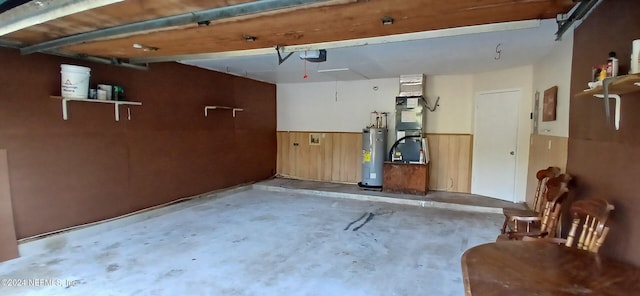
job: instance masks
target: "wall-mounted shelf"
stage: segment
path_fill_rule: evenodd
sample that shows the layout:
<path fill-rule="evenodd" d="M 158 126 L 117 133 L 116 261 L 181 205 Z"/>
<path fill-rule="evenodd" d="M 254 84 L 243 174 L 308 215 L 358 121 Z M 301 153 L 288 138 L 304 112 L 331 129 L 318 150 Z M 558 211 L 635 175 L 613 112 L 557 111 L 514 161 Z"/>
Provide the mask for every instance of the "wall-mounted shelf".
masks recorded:
<path fill-rule="evenodd" d="M 208 117 L 208 110 L 214 110 L 218 109 L 227 110 L 232 110 L 232 115 L 235 119 L 236 115 L 236 112 L 240 112 L 245 110 L 241 108 L 230 107 L 226 106 L 205 106 L 204 109 L 205 117 Z"/>
<path fill-rule="evenodd" d="M 636 74 L 632 74 L 619 76 L 616 77 L 606 78 L 605 81 L 609 82 L 608 87 L 608 92 L 612 94 L 616 94 L 621 95 L 638 91 L 640 91 L 640 73 Z M 580 93 L 576 96 L 584 96 L 598 94 L 603 94 L 605 90 L 603 86 L 599 86 L 592 89 L 588 89 Z"/>
<path fill-rule="evenodd" d="M 51 96 L 51 98 L 58 99 L 62 99 L 62 114 L 64 120 L 68 120 L 68 111 L 67 102 L 75 101 L 76 102 L 102 103 L 109 104 L 113 104 L 115 112 L 115 121 L 119 121 L 120 117 L 119 106 L 122 105 L 142 105 L 142 102 L 124 101 L 105 100 L 89 99 L 70 98 L 66 97 L 56 96 Z M 129 121 L 131 118 L 130 114 L 130 110 L 128 110 L 128 117 Z"/>
<path fill-rule="evenodd" d="M 606 122 L 610 123 L 610 106 L 609 99 L 612 98 L 616 100 L 616 103 L 614 112 L 614 123 L 616 130 L 619 130 L 620 126 L 621 95 L 640 91 L 640 73 L 632 74 L 614 77 L 606 78 L 603 81 L 602 86 L 598 86 L 592 89 L 588 89 L 576 95 L 576 97 L 581 97 L 592 96 L 598 98 L 603 99 L 606 118 Z"/>

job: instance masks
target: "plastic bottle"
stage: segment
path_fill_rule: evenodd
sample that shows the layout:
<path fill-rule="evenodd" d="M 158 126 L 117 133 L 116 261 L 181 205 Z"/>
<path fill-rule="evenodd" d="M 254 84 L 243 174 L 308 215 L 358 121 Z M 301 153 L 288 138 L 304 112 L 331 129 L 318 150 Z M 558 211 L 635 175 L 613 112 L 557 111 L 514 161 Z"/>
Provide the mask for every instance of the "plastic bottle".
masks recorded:
<path fill-rule="evenodd" d="M 607 77 L 614 77 L 618 75 L 619 60 L 616 57 L 616 53 L 614 52 L 610 52 L 608 61 L 607 66 Z"/>
<path fill-rule="evenodd" d="M 598 75 L 598 79 L 599 81 L 603 81 L 606 77 L 607 76 L 607 72 L 606 65 L 603 65 L 600 70 L 599 74 Z"/>
<path fill-rule="evenodd" d="M 632 47 L 631 61 L 629 74 L 633 74 L 638 73 L 640 72 L 640 39 L 633 40 Z"/>

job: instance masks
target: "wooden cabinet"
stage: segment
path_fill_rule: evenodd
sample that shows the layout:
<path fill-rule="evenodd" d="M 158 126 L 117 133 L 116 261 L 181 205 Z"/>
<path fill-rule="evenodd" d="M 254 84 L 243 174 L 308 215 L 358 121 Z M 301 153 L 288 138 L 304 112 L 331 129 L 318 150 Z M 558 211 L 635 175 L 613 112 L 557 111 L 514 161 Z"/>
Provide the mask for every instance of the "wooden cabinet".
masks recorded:
<path fill-rule="evenodd" d="M 429 188 L 429 164 L 414 164 L 390 162 L 385 162 L 383 166 L 383 191 L 389 192 L 404 193 L 422 195 L 426 195 Z"/>

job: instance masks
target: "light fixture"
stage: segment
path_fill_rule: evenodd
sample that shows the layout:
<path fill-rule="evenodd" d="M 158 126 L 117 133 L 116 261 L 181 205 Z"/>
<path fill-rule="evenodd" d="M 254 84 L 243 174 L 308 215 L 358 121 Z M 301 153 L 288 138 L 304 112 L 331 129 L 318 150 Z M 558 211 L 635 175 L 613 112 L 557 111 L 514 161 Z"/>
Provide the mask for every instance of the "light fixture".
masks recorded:
<path fill-rule="evenodd" d="M 254 42 L 257 38 L 257 37 L 249 35 L 243 35 L 244 40 L 247 42 Z"/>
<path fill-rule="evenodd" d="M 324 48 L 319 50 L 312 50 L 301 52 L 300 53 L 300 59 L 304 60 L 308 62 L 318 63 L 321 62 L 325 62 L 327 57 L 327 52 Z"/>
<path fill-rule="evenodd" d="M 319 73 L 334 72 L 349 71 L 349 68 L 336 68 L 334 69 L 318 69 L 317 72 Z"/>
<path fill-rule="evenodd" d="M 136 49 L 139 49 L 145 51 L 157 51 L 160 49 L 156 47 L 147 46 L 136 43 L 131 46 Z"/>
<path fill-rule="evenodd" d="M 385 17 L 382 17 L 381 21 L 383 25 L 392 25 L 394 23 L 394 19 L 392 17 L 388 16 L 383 16 Z"/>

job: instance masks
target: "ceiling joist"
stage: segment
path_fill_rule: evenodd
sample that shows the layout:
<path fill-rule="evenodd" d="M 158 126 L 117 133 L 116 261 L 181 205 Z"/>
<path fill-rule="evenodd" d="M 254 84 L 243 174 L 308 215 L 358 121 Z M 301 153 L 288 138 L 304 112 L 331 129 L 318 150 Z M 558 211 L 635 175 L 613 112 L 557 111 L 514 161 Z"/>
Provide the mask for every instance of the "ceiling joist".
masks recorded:
<path fill-rule="evenodd" d="M 143 21 L 102 29 L 86 32 L 56 39 L 25 47 L 21 49 L 21 54 L 29 54 L 94 40 L 132 34 L 151 30 L 155 30 L 191 24 L 197 25 L 212 21 L 254 14 L 306 5 L 321 2 L 325 2 L 330 0 L 265 0 L 215 8 L 212 9 Z"/>
<path fill-rule="evenodd" d="M 107 58 L 92 56 L 90 55 L 73 53 L 59 50 L 49 50 L 42 53 L 58 56 L 77 59 L 81 60 L 112 65 L 123 67 L 131 68 L 139 70 L 148 70 L 148 64 L 144 63 L 140 63 L 134 64 L 121 59 L 113 58 Z M 21 43 L 2 39 L 0 39 L 0 47 L 14 48 L 19 49 L 22 45 Z"/>
<path fill-rule="evenodd" d="M 0 36 L 4 35 L 35 25 L 80 12 L 124 1 L 122 0 L 40 0 L 38 1 L 31 1 L 0 14 Z"/>
<path fill-rule="evenodd" d="M 22 29 L 8 29 L 0 41 L 0 46 L 17 48 L 24 54 L 37 52 L 54 54 L 67 52 L 75 57 L 96 57 L 111 63 L 145 64 L 160 61 L 202 59 L 265 54 L 273 55 L 274 46 L 279 45 L 279 53 L 283 58 L 292 52 L 343 47 L 348 47 L 468 34 L 535 27 L 541 19 L 548 19 L 567 14 L 580 3 L 590 0 L 493 0 L 489 1 L 465 0 L 452 1 L 418 0 L 407 1 L 385 0 L 145 0 L 121 1 L 117 0 L 10 0 L 14 5 L 0 13 L 0 31 L 9 25 L 27 21 Z"/>
<path fill-rule="evenodd" d="M 275 48 L 279 57 L 280 64 L 286 60 L 288 56 L 282 57 L 286 52 L 290 55 L 295 52 L 315 50 L 362 46 L 419 40 L 456 36 L 483 33 L 514 30 L 518 30 L 536 28 L 540 26 L 540 20 L 527 20 L 525 21 L 518 21 L 451 28 L 445 29 L 392 35 L 357 39 L 336 41 L 297 45 L 283 46 L 280 45 Z M 174 61 L 183 61 L 196 60 L 217 59 L 269 54 L 273 54 L 273 48 L 261 48 L 254 49 L 197 54 L 143 57 L 139 58 L 131 58 L 130 61 L 134 63 L 152 63 Z"/>

